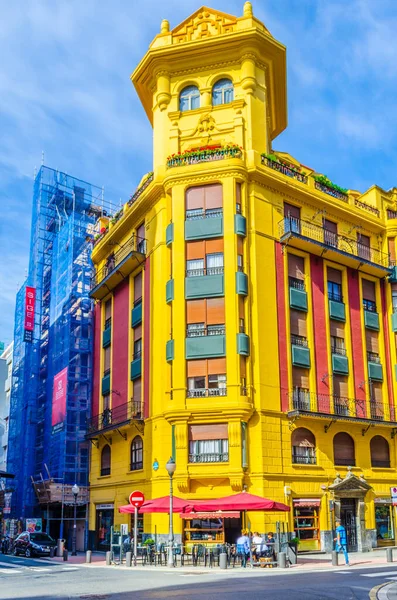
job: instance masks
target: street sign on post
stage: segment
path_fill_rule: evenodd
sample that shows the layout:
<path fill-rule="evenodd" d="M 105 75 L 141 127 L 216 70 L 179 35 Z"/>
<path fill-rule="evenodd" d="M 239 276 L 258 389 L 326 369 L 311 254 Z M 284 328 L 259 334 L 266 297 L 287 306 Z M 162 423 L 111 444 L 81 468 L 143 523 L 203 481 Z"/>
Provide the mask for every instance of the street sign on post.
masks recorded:
<path fill-rule="evenodd" d="M 397 487 L 391 487 L 390 489 L 391 493 L 391 497 L 393 506 L 397 506 Z"/>
<path fill-rule="evenodd" d="M 137 528 L 138 520 L 138 510 L 143 504 L 145 500 L 143 492 L 137 491 L 133 491 L 129 497 L 129 501 L 132 506 L 134 506 L 134 566 L 138 565 L 137 564 L 137 542 L 138 526 Z"/>

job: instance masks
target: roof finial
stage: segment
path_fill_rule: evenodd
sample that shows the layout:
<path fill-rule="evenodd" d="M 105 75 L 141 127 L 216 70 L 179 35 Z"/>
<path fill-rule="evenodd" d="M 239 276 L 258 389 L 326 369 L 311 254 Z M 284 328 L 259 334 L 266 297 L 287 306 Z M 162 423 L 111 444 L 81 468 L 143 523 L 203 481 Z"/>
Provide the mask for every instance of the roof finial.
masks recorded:
<path fill-rule="evenodd" d="M 170 30 L 170 25 L 168 20 L 164 19 L 163 19 L 161 23 L 161 34 L 164 34 L 169 32 Z"/>
<path fill-rule="evenodd" d="M 244 12 L 243 10 L 244 17 L 252 17 L 253 15 L 252 3 L 248 1 L 246 1 L 244 5 Z"/>

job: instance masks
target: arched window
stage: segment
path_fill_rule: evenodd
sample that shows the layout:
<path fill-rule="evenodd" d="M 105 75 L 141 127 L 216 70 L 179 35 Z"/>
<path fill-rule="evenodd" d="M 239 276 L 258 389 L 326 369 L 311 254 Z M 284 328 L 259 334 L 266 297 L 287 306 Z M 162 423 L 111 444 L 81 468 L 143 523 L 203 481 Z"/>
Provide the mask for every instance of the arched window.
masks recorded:
<path fill-rule="evenodd" d="M 224 104 L 231 103 L 234 99 L 234 90 L 232 81 L 228 79 L 221 79 L 214 84 L 212 92 L 212 103 L 214 106 Z"/>
<path fill-rule="evenodd" d="M 109 445 L 105 445 L 103 449 L 102 448 L 101 459 L 101 468 L 100 472 L 101 476 L 110 475 L 111 471 L 111 450 Z"/>
<path fill-rule="evenodd" d="M 344 432 L 340 432 L 335 435 L 333 440 L 334 454 L 334 464 L 344 466 L 355 466 L 355 453 L 354 442 L 352 438 L 349 434 Z"/>
<path fill-rule="evenodd" d="M 293 431 L 291 440 L 292 446 L 292 462 L 296 464 L 316 464 L 316 460 L 315 437 L 312 432 L 305 428 L 298 428 Z"/>
<path fill-rule="evenodd" d="M 143 469 L 143 441 L 140 436 L 136 436 L 133 440 L 131 444 L 131 459 L 130 470 L 133 471 Z"/>
<path fill-rule="evenodd" d="M 372 438 L 370 443 L 371 463 L 371 467 L 379 467 L 390 468 L 390 462 L 389 443 L 383 436 L 377 435 Z"/>
<path fill-rule="evenodd" d="M 179 101 L 179 107 L 180 111 L 186 111 L 195 109 L 200 107 L 200 93 L 197 87 L 192 85 L 193 86 L 188 86 L 183 89 L 180 94 Z"/>

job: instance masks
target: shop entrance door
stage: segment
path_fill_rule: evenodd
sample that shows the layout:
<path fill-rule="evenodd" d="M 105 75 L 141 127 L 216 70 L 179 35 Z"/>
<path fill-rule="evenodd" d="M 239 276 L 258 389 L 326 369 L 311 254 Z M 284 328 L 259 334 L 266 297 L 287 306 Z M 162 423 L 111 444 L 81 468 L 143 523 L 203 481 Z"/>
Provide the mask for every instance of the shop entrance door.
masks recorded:
<path fill-rule="evenodd" d="M 348 547 L 348 551 L 353 552 L 357 551 L 358 548 L 357 543 L 357 535 L 356 516 L 357 512 L 356 503 L 356 499 L 341 499 L 341 513 L 340 511 L 341 521 L 342 525 L 344 526 L 346 530 Z"/>
<path fill-rule="evenodd" d="M 225 542 L 231 544 L 235 544 L 238 538 L 241 534 L 242 526 L 241 518 L 226 518 L 224 520 Z"/>

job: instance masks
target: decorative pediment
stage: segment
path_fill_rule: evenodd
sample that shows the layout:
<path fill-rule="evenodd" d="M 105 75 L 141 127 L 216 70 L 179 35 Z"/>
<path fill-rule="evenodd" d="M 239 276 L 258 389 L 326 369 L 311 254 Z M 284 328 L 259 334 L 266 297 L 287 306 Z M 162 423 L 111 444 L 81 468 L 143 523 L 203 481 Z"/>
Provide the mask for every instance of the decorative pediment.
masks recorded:
<path fill-rule="evenodd" d="M 237 20 L 234 16 L 205 7 L 201 7 L 192 15 L 171 31 L 175 43 L 181 43 L 229 33 L 236 30 Z"/>
<path fill-rule="evenodd" d="M 343 480 L 338 473 L 333 485 L 330 485 L 328 489 L 336 493 L 347 492 L 358 492 L 364 494 L 372 488 L 366 481 L 363 476 L 358 477 L 349 470 L 346 476 Z"/>

